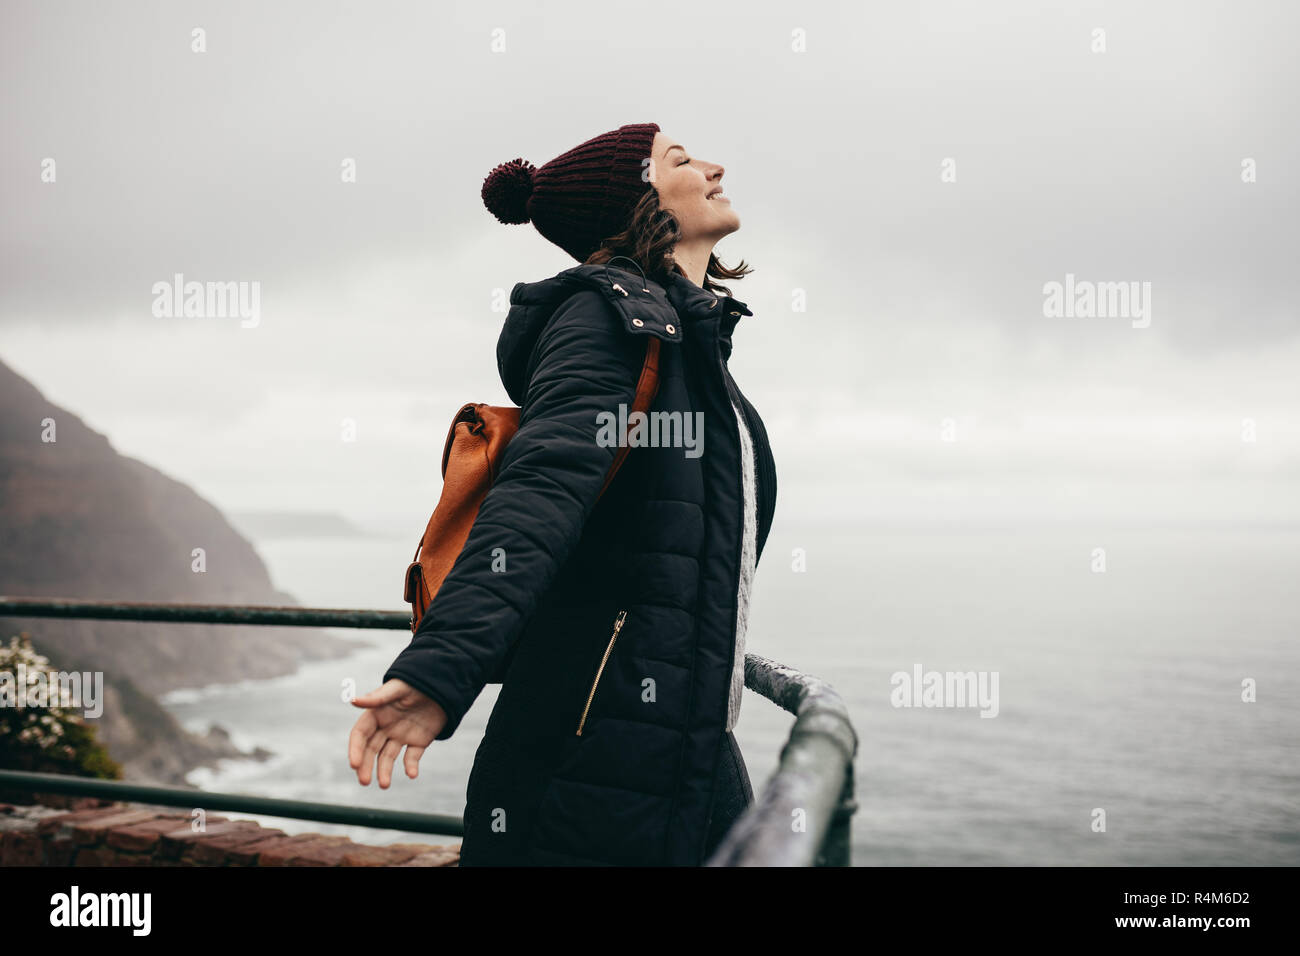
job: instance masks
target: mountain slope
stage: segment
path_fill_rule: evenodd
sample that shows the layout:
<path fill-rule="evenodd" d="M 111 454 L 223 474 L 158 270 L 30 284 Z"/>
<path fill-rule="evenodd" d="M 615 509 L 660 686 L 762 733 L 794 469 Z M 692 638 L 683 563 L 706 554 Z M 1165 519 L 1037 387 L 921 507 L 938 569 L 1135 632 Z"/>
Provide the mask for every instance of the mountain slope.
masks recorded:
<path fill-rule="evenodd" d="M 0 595 L 147 602 L 296 605 L 295 599 L 273 587 L 267 568 L 249 542 L 214 507 L 186 485 L 137 460 L 118 454 L 107 439 L 73 414 L 51 403 L 30 383 L 0 361 Z M 102 670 L 134 685 L 120 691 L 157 695 L 176 688 L 276 676 L 292 672 L 304 661 L 342 656 L 355 645 L 317 629 L 13 618 L 0 621 L 5 637 L 25 629 L 40 649 L 66 670 Z M 125 721 L 110 719 L 103 722 L 106 744 L 124 743 Z M 207 569 L 198 574 L 192 567 L 194 549 L 202 548 Z M 175 729 L 151 720 L 156 732 L 174 736 Z M 54 441 L 43 441 L 52 420 Z"/>

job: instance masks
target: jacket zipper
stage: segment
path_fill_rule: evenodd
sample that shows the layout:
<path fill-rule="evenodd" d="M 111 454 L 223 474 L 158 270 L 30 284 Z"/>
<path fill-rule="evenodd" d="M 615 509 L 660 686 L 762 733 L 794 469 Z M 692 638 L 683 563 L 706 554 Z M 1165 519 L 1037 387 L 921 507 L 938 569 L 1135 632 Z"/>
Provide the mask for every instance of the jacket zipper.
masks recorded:
<path fill-rule="evenodd" d="M 612 651 L 615 642 L 626 616 L 626 610 L 620 610 L 617 618 L 606 650 L 598 668 L 585 706 L 577 728 L 576 735 L 581 736 L 584 725 L 601 676 Z"/>

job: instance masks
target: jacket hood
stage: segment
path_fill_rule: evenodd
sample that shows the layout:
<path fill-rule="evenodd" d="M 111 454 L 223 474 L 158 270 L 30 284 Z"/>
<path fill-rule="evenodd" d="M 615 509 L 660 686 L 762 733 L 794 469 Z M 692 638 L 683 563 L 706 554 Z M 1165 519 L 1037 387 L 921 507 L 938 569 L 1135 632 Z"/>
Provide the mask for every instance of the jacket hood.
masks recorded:
<path fill-rule="evenodd" d="M 641 273 L 606 264 L 583 264 L 563 270 L 552 277 L 532 283 L 517 283 L 511 291 L 510 306 L 497 346 L 498 369 L 503 383 L 513 403 L 522 406 L 527 390 L 527 372 L 531 353 L 552 315 L 572 294 L 587 289 L 598 291 L 617 311 L 630 335 L 653 334 L 668 342 L 681 342 L 685 323 L 719 317 L 719 339 L 724 361 L 731 356 L 732 333 L 740 317 L 753 314 L 744 303 L 729 296 L 716 296 L 677 273 L 669 273 L 665 283 L 642 279 Z"/>

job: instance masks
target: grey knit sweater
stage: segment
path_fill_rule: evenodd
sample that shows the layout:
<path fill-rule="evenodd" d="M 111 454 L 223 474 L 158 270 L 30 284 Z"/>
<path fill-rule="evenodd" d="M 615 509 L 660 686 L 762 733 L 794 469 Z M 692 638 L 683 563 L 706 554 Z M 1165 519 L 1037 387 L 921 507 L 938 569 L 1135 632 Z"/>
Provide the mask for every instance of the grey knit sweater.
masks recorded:
<path fill-rule="evenodd" d="M 733 401 L 732 406 L 739 425 L 742 460 L 742 484 L 744 500 L 744 527 L 737 607 L 735 660 L 729 696 L 726 730 L 731 732 L 737 723 L 744 686 L 745 639 L 751 587 L 756 561 L 757 511 L 757 480 L 752 439 L 746 425 L 743 414 Z"/>

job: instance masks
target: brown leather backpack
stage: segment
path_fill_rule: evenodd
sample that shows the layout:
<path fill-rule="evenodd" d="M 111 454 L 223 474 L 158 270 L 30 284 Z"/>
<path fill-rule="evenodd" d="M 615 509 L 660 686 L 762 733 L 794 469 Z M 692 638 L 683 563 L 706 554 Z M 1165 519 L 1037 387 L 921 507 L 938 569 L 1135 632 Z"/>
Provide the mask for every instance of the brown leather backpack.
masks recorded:
<path fill-rule="evenodd" d="M 479 509 L 497 475 L 507 443 L 517 431 L 521 409 L 469 402 L 458 411 L 449 428 L 442 460 L 443 487 L 438 501 L 406 573 L 404 599 L 412 605 L 411 627 L 413 634 L 463 548 Z M 659 385 L 658 366 L 660 339 L 648 336 L 645 359 L 631 412 L 647 412 L 655 397 Z M 622 442 L 600 492 L 603 496 L 630 449 L 626 442 Z"/>

